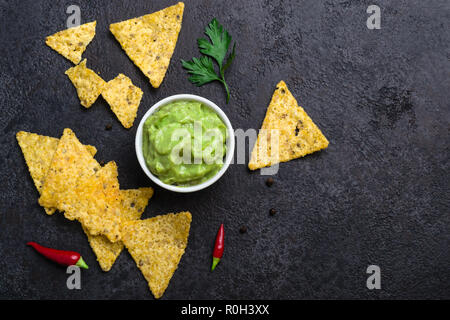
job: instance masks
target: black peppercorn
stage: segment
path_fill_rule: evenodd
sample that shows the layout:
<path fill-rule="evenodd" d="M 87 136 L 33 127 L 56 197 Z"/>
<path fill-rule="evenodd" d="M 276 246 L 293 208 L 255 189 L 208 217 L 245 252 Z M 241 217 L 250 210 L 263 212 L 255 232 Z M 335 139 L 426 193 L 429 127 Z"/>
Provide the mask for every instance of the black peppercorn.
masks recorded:
<path fill-rule="evenodd" d="M 274 179 L 270 177 L 266 180 L 266 184 L 269 188 L 270 187 L 273 185 L 274 181 Z"/>

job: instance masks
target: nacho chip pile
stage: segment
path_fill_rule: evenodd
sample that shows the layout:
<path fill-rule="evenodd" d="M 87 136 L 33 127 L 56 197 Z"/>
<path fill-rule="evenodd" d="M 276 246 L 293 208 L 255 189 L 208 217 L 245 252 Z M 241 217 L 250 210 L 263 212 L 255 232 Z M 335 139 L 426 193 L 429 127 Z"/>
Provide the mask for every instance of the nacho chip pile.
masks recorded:
<path fill-rule="evenodd" d="M 138 220 L 140 218 L 153 194 L 153 188 L 138 188 L 140 189 L 120 190 L 121 196 L 120 207 L 121 213 L 125 220 Z M 117 258 L 120 254 L 124 246 L 121 241 L 113 243 L 109 241 L 107 237 L 103 235 L 91 235 L 83 225 L 83 229 L 87 236 L 91 247 L 96 255 L 101 268 L 104 271 L 109 271 Z"/>
<path fill-rule="evenodd" d="M 46 44 L 65 57 L 72 61 L 76 66 L 70 68 L 65 72 L 76 89 L 81 105 L 86 108 L 90 108 L 100 95 L 104 97 L 119 120 L 123 124 L 125 128 L 130 128 L 133 124 L 143 94 L 141 89 L 133 85 L 130 79 L 122 74 L 107 83 L 94 71 L 88 68 L 86 59 L 81 61 L 82 54 L 95 35 L 95 31 L 96 21 L 73 28 L 69 28 L 46 38 Z"/>
<path fill-rule="evenodd" d="M 50 167 L 51 161 L 58 145 L 60 139 L 21 131 L 17 133 L 16 137 L 24 155 L 30 174 L 37 189 L 40 195 L 45 177 Z M 86 146 L 92 156 L 96 154 L 97 150 L 94 146 Z M 55 212 L 55 208 L 47 207 L 44 206 L 46 213 L 50 215 Z"/>
<path fill-rule="evenodd" d="M 100 76 L 86 66 L 86 58 L 80 63 L 83 53 L 96 34 L 96 20 L 79 26 L 60 31 L 46 38 L 46 44 L 76 65 L 65 72 L 76 89 L 81 105 L 87 108 L 91 107 L 100 94 L 105 99 L 123 126 L 128 129 L 133 125 L 143 93 L 141 89 L 132 84 L 131 79 L 120 73 L 116 78 L 106 83 Z M 110 30 L 119 42 L 129 57 L 142 71 L 150 80 L 151 86 L 158 88 L 163 81 L 176 45 L 181 26 L 184 9 L 184 3 L 180 2 L 175 5 L 150 14 L 116 23 L 110 25 Z"/>
<path fill-rule="evenodd" d="M 97 99 L 101 93 L 106 102 L 110 105 L 111 109 L 115 114 L 123 126 L 128 129 L 132 126 L 137 115 L 137 112 L 143 93 L 141 89 L 133 84 L 131 80 L 127 76 L 120 74 L 111 81 L 106 82 L 92 70 L 86 67 L 86 58 L 79 65 L 69 68 L 65 73 L 69 78 L 76 89 L 81 103 L 84 107 L 89 108 Z"/>
<path fill-rule="evenodd" d="M 117 165 L 112 161 L 102 167 L 94 158 L 97 148 L 81 144 L 71 129 L 65 129 L 61 139 L 20 131 L 16 136 L 35 185 L 40 195 L 39 202 L 50 216 L 56 209 L 63 211 L 66 218 L 79 221 L 103 271 L 109 271 L 125 246 L 130 252 L 147 281 L 152 292 L 156 298 L 161 297 L 178 265 L 187 243 L 191 219 L 190 213 L 168 214 L 145 220 L 139 220 L 153 194 L 153 188 L 144 188 L 125 190 L 120 190 Z"/>

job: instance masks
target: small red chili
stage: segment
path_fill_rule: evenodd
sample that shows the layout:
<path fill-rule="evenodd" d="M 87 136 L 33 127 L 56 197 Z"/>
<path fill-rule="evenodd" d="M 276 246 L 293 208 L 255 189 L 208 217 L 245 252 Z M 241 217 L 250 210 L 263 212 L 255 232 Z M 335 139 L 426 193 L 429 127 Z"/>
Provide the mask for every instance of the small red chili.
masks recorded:
<path fill-rule="evenodd" d="M 34 242 L 29 242 L 26 244 L 31 246 L 38 252 L 50 260 L 62 265 L 66 266 L 75 265 L 84 269 L 88 269 L 87 265 L 84 261 L 79 253 L 72 251 L 66 251 L 53 249 L 42 246 Z"/>
<path fill-rule="evenodd" d="M 213 271 L 222 258 L 224 250 L 224 226 L 222 223 L 221 225 L 216 236 L 215 244 L 213 254 L 213 260 L 212 264 L 211 271 Z"/>

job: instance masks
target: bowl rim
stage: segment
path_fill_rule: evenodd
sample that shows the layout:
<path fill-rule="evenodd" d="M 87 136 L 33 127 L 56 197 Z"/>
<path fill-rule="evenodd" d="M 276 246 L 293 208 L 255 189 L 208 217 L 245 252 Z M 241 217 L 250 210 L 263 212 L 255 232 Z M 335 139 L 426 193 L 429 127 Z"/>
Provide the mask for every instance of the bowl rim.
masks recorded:
<path fill-rule="evenodd" d="M 234 156 L 235 142 L 234 130 L 228 118 L 221 108 L 219 107 L 213 102 L 203 97 L 191 94 L 176 94 L 163 99 L 154 104 L 144 115 L 140 121 L 136 132 L 135 141 L 135 149 L 137 158 L 140 165 L 145 174 L 155 183 L 161 187 L 168 190 L 180 193 L 188 193 L 198 191 L 206 188 L 216 182 L 225 172 L 228 168 Z M 220 170 L 210 179 L 197 185 L 184 187 L 170 185 L 163 182 L 149 170 L 145 162 L 142 150 L 142 135 L 144 123 L 150 115 L 154 113 L 163 106 L 178 100 L 185 100 L 198 101 L 212 109 L 219 116 L 226 126 L 228 134 L 226 143 L 227 147 L 225 159 L 224 163 Z"/>

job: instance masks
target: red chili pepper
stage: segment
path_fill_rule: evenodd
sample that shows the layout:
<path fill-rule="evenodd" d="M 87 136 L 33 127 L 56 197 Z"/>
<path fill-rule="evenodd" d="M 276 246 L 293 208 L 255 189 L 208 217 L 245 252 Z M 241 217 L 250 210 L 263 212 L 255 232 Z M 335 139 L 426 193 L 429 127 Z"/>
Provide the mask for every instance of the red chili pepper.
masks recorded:
<path fill-rule="evenodd" d="M 216 236 L 215 244 L 213 254 L 213 260 L 212 264 L 211 271 L 213 271 L 222 258 L 224 250 L 224 226 L 222 223 L 221 225 Z"/>
<path fill-rule="evenodd" d="M 84 261 L 79 253 L 72 251 L 66 251 L 53 249 L 42 246 L 34 242 L 29 242 L 26 244 L 31 246 L 38 252 L 50 260 L 62 265 L 66 266 L 75 265 L 84 269 L 88 269 L 87 265 Z"/>

